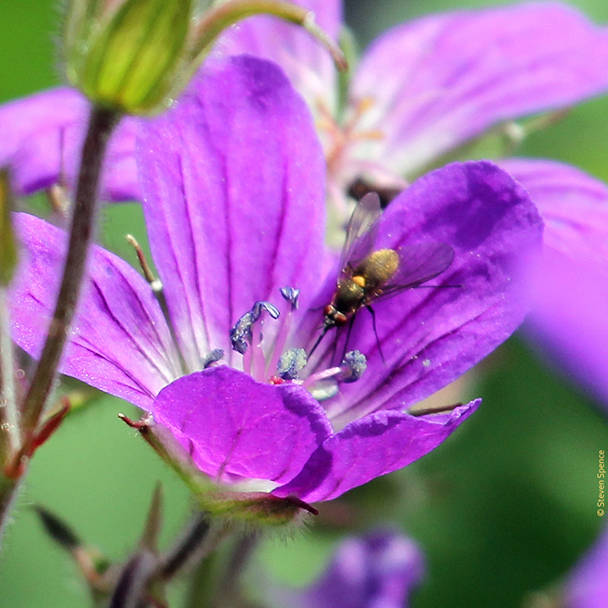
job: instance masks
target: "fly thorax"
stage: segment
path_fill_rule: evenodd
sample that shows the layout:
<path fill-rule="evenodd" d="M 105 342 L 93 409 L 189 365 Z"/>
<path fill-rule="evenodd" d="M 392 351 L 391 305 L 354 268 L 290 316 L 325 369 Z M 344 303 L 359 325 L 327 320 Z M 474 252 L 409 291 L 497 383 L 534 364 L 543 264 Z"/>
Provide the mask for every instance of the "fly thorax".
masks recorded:
<path fill-rule="evenodd" d="M 359 275 L 355 274 L 352 278 L 344 279 L 339 282 L 334 298 L 333 306 L 339 311 L 346 314 L 356 311 L 365 299 L 366 290 L 365 279 Z"/>

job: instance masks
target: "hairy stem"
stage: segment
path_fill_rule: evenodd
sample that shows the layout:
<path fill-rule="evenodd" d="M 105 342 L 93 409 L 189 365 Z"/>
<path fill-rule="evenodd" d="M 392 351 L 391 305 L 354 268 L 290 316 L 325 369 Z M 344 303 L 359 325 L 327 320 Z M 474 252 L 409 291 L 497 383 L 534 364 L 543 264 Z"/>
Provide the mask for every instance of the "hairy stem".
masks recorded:
<path fill-rule="evenodd" d="M 2 471 L 0 471 L 0 545 L 2 541 L 4 532 L 11 520 L 11 511 L 18 494 L 19 489 L 22 484 L 22 479 L 12 479 L 4 475 Z"/>
<path fill-rule="evenodd" d="M 5 288 L 0 285 L 0 421 L 1 425 L 0 432 L 4 436 L 0 438 L 0 454 L 4 455 L 16 453 L 21 445 L 21 439 L 19 423 L 19 416 L 15 386 L 15 371 L 13 345 L 10 336 L 10 321 Z"/>
<path fill-rule="evenodd" d="M 84 279 L 88 250 L 95 231 L 95 222 L 97 214 L 99 185 L 103 158 L 109 138 L 120 117 L 116 111 L 97 107 L 93 107 L 83 148 L 81 165 L 73 208 L 68 248 L 61 285 L 54 313 L 49 327 L 46 341 L 22 408 L 24 429 L 31 434 L 37 425 L 46 402 L 50 394 Z"/>
<path fill-rule="evenodd" d="M 215 592 L 214 600 L 211 604 L 212 608 L 237 608 L 243 605 L 242 583 L 241 579 L 252 555 L 258 544 L 260 537 L 258 533 L 253 532 L 243 534 L 241 538 L 236 539 L 234 546 L 231 551 L 228 562 L 223 572 L 220 576 Z"/>

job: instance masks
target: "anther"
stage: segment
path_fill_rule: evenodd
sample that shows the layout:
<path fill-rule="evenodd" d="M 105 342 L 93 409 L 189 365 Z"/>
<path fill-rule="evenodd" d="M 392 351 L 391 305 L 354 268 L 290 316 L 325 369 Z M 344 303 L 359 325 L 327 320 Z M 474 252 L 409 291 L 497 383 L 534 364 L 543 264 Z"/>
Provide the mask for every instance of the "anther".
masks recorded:
<path fill-rule="evenodd" d="M 55 213 L 61 217 L 66 217 L 70 204 L 70 200 L 66 188 L 59 184 L 52 184 L 46 191 L 47 199 L 54 213 Z"/>
<path fill-rule="evenodd" d="M 367 361 L 365 356 L 358 350 L 346 352 L 342 365 L 342 373 L 339 378 L 342 382 L 349 383 L 354 382 L 361 378 L 367 367 Z"/>
<path fill-rule="evenodd" d="M 252 311 L 249 311 L 241 316 L 235 325 L 230 329 L 230 338 L 233 350 L 241 354 L 245 354 L 252 339 L 251 327 L 255 321 L 254 316 Z"/>
<path fill-rule="evenodd" d="M 292 310 L 298 309 L 298 301 L 300 290 L 289 286 L 285 286 L 287 287 L 280 288 L 280 292 L 284 299 L 291 304 Z"/>
<path fill-rule="evenodd" d="M 299 372 L 307 365 L 307 358 L 305 350 L 301 348 L 295 348 L 289 350 L 282 354 L 278 361 L 277 368 L 278 376 L 284 380 L 297 380 Z"/>
<path fill-rule="evenodd" d="M 317 401 L 322 402 L 332 398 L 339 394 L 339 388 L 337 382 L 330 380 L 322 381 L 318 383 L 312 387 L 308 389 L 311 394 Z"/>
<path fill-rule="evenodd" d="M 259 301 L 254 304 L 252 311 L 254 318 L 254 322 L 257 321 L 260 316 L 262 311 L 266 311 L 274 319 L 278 319 L 280 315 L 279 310 L 272 304 L 266 301 Z"/>
<path fill-rule="evenodd" d="M 224 356 L 224 351 L 221 349 L 214 349 L 201 359 L 201 365 L 203 369 L 206 369 L 223 358 Z"/>
<path fill-rule="evenodd" d="M 260 301 L 255 303 L 252 309 L 244 314 L 230 330 L 230 338 L 233 350 L 241 354 L 245 354 L 253 339 L 252 328 L 253 324 L 259 319 L 262 311 L 266 311 L 272 318 L 277 319 L 280 314 L 277 308 L 269 302 L 264 301 Z"/>

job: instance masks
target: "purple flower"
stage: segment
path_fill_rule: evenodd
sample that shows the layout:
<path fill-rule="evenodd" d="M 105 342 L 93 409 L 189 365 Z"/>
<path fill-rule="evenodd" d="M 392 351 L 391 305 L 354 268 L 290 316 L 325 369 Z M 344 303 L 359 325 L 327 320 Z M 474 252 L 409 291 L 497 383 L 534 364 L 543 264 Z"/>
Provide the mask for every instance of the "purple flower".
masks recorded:
<path fill-rule="evenodd" d="M 328 163 L 330 195 L 340 198 L 356 178 L 363 177 L 375 184 L 402 187 L 449 152 L 500 123 L 542 111 L 563 107 L 608 90 L 608 30 L 595 26 L 574 9 L 558 2 L 530 2 L 507 7 L 440 13 L 395 26 L 375 40 L 361 58 L 350 79 L 344 109 L 339 107 L 337 74 L 331 63 L 297 29 L 265 17 L 249 19 L 222 36 L 222 51 L 230 53 L 248 52 L 278 62 L 315 112 Z M 323 29 L 337 37 L 342 25 L 341 0 L 297 0 L 298 4 L 311 8 Z"/>
<path fill-rule="evenodd" d="M 359 537 L 352 537 L 343 541 L 336 550 L 324 573 L 308 588 L 299 590 L 274 590 L 269 594 L 277 597 L 276 605 L 299 608 L 404 608 L 409 605 L 408 597 L 411 591 L 420 583 L 424 573 L 423 556 L 415 544 L 407 537 L 386 531 L 378 531 Z"/>
<path fill-rule="evenodd" d="M 314 111 L 328 162 L 330 193 L 341 200 L 352 179 L 363 175 L 376 183 L 402 187 L 445 154 L 500 123 L 534 113 L 560 108 L 608 90 L 608 31 L 592 24 L 574 9 L 557 2 L 533 2 L 507 7 L 436 14 L 394 27 L 377 39 L 363 56 L 351 80 L 345 110 L 339 111 L 337 74 L 330 55 L 305 32 L 271 17 L 256 17 L 243 21 L 222 36 L 218 54 L 252 53 L 279 63 Z M 29 193 L 57 181 L 63 175 L 71 183 L 88 107 L 81 94 L 62 87 L 0 107 L 0 164 L 12 166 L 18 193 Z M 114 136 L 105 191 L 110 200 L 142 200 L 133 157 L 135 119 L 127 119 Z M 296 0 L 313 11 L 320 26 L 336 39 L 342 26 L 341 0 Z"/>
<path fill-rule="evenodd" d="M 345 194 L 354 179 L 362 177 L 373 184 L 401 189 L 414 177 L 466 142 L 507 121 L 530 114 L 566 106 L 608 90 L 608 28 L 595 26 L 574 9 L 558 2 L 533 2 L 498 8 L 431 15 L 390 29 L 377 39 L 363 55 L 349 85 L 345 110 L 339 110 L 337 98 L 338 83 L 334 69 L 297 30 L 265 18 L 250 19 L 223 37 L 225 52 L 251 52 L 279 62 L 315 111 L 328 162 L 330 196 L 344 209 Z M 509 159 L 500 164 L 528 189 L 546 222 L 544 259 L 535 277 L 535 305 L 528 332 L 553 359 L 607 403 L 608 327 L 608 257 L 606 248 L 608 227 L 608 192 L 602 184 L 567 165 L 529 159 Z M 319 21 L 328 32 L 337 33 L 341 25 L 340 1 L 297 0 L 319 14 Z"/>
<path fill-rule="evenodd" d="M 346 109 L 339 113 L 337 77 L 330 56 L 304 32 L 270 17 L 256 17 L 245 21 L 223 36 L 220 50 L 227 53 L 247 51 L 278 62 L 307 100 L 314 113 L 328 163 L 328 191 L 346 216 L 345 193 L 354 178 L 362 176 L 379 185 L 401 188 L 445 154 L 502 123 L 529 114 L 561 108 L 608 89 L 608 31 L 594 25 L 572 8 L 556 2 L 538 2 L 476 11 L 460 11 L 429 16 L 396 26 L 378 38 L 364 55 L 350 83 Z M 608 388 L 605 384 L 608 336 L 604 274 L 608 273 L 607 256 L 590 256 L 584 242 L 604 243 L 608 212 L 600 183 L 564 165 L 521 159 L 502 163 L 531 192 L 547 223 L 545 268 L 535 279 L 536 305 L 528 328 L 535 341 L 576 378 L 608 404 Z M 79 93 L 63 87 L 0 107 L 0 165 L 11 166 L 15 190 L 23 195 L 58 182 L 73 183 L 88 105 Z M 128 117 L 114 134 L 104 180 L 104 197 L 111 200 L 143 200 L 134 157 L 136 120 Z M 342 24 L 340 0 L 299 0 L 315 12 L 318 23 L 336 39 Z M 564 222 L 572 229 L 561 230 Z"/>
<path fill-rule="evenodd" d="M 606 373 L 608 362 L 608 186 L 573 167 L 552 161 L 509 159 L 499 164 L 524 185 L 538 206 L 545 223 L 543 254 L 535 270 L 532 284 L 534 296 L 532 312 L 525 326 L 526 333 L 550 360 L 565 370 L 604 403 L 608 405 L 608 377 Z"/>
<path fill-rule="evenodd" d="M 305 368 L 276 379 L 280 355 L 310 351 L 324 317 L 320 307 L 330 302 L 338 274 L 334 254 L 325 248 L 325 165 L 308 109 L 276 66 L 249 56 L 210 62 L 176 107 L 157 119 L 138 124 L 136 159 L 152 255 L 164 288 L 166 316 L 147 282 L 128 264 L 99 247 L 92 254 L 90 275 L 60 371 L 126 400 L 151 413 L 158 424 L 168 428 L 199 468 L 213 480 L 233 487 L 271 491 L 278 497 L 294 496 L 309 502 L 332 499 L 353 487 L 404 466 L 432 450 L 478 407 L 479 399 L 441 415 L 411 416 L 406 409 L 458 377 L 508 337 L 527 312 L 520 271 L 541 242 L 541 221 L 526 192 L 491 162 L 453 164 L 417 180 L 384 212 L 378 228 L 377 246 L 396 250 L 429 242 L 448 243 L 456 253 L 451 267 L 432 282 L 437 288 L 410 290 L 376 305 L 377 337 L 367 311 L 358 313 L 348 345 L 367 356 L 367 369 L 361 382 L 343 383 L 345 368 L 334 361 L 334 338 L 328 334 Z M 20 215 L 17 225 L 25 251 L 11 297 L 14 340 L 35 358 L 39 354 L 54 298 L 66 235 L 58 229 L 32 216 Z"/>
<path fill-rule="evenodd" d="M 583 557 L 569 577 L 565 586 L 563 604 L 565 608 L 605 608 L 608 595 L 608 528 L 605 528 L 593 547 Z"/>
<path fill-rule="evenodd" d="M 80 153 L 85 134 L 90 105 L 83 95 L 74 89 L 61 87 L 5 104 L 0 107 L 0 167 L 10 167 L 13 189 L 17 195 L 27 195 L 58 183 L 71 188 L 75 185 Z M 128 117 L 123 119 L 112 137 L 105 163 L 105 177 L 102 187 L 103 199 L 118 201 L 131 200 L 141 200 L 134 155 L 136 126 L 139 120 Z"/>

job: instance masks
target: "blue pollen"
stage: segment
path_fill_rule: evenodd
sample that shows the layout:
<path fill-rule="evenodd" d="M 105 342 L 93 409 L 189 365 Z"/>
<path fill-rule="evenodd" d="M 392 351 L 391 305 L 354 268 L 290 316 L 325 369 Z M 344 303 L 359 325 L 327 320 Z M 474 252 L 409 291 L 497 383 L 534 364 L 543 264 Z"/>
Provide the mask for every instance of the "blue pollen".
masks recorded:
<path fill-rule="evenodd" d="M 364 373 L 367 367 L 367 361 L 365 356 L 358 350 L 346 352 L 342 363 L 343 367 L 343 372 L 340 379 L 346 383 L 356 382 Z"/>
<path fill-rule="evenodd" d="M 295 348 L 287 351 L 281 355 L 277 365 L 277 372 L 280 378 L 287 380 L 294 380 L 298 377 L 299 371 L 305 367 L 307 363 L 307 358 L 305 350 L 301 348 Z"/>
<path fill-rule="evenodd" d="M 277 319 L 280 315 L 278 309 L 270 303 L 265 301 L 257 301 L 251 310 L 242 315 L 235 325 L 230 329 L 230 338 L 233 350 L 241 354 L 245 354 L 252 339 L 252 333 L 251 329 L 254 323 L 260 318 L 262 311 L 266 311 L 273 319 Z"/>

